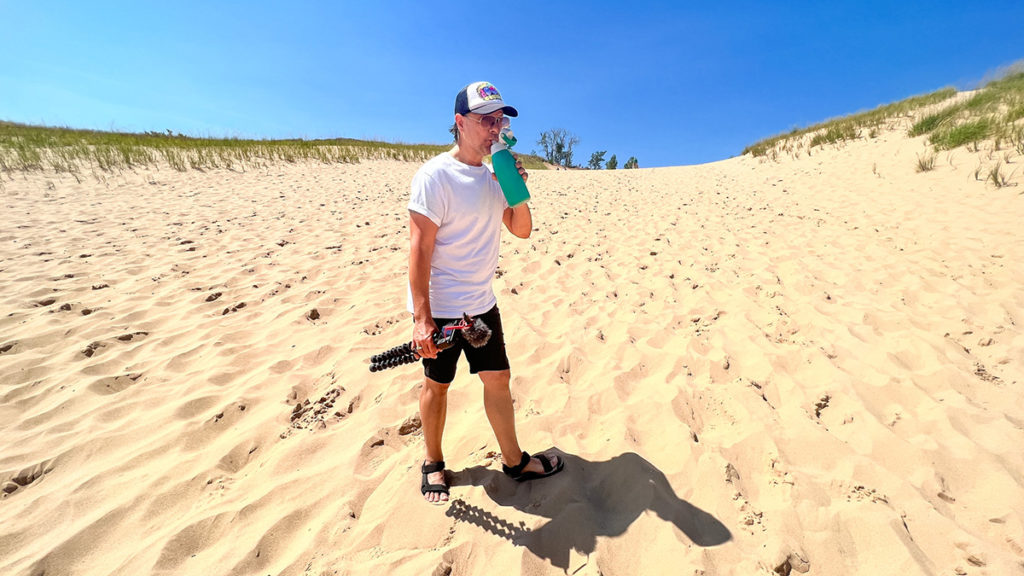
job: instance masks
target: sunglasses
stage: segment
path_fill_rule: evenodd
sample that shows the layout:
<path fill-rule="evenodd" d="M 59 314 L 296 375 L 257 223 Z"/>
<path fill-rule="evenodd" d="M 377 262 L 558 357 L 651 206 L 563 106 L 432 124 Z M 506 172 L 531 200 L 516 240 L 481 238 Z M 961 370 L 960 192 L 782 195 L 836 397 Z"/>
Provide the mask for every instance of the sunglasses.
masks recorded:
<path fill-rule="evenodd" d="M 499 117 L 485 115 L 477 117 L 467 116 L 464 117 L 477 121 L 485 130 L 491 130 L 495 128 L 502 129 L 510 126 L 510 118 L 505 116 Z"/>

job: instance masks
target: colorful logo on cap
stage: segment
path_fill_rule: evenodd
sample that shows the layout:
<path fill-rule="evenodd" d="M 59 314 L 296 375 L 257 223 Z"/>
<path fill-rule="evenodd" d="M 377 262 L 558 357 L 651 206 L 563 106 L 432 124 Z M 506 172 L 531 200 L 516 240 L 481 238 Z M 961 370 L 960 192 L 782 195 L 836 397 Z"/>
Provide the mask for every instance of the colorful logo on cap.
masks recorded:
<path fill-rule="evenodd" d="M 482 100 L 486 101 L 495 100 L 501 100 L 501 96 L 497 89 L 491 83 L 482 83 L 477 90 L 478 94 Z"/>

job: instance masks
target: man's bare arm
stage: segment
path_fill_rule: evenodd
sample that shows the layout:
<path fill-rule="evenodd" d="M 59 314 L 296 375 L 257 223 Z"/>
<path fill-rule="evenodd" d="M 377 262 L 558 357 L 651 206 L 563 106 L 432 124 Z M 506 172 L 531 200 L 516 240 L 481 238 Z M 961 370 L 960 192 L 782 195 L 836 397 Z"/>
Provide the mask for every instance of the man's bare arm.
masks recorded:
<path fill-rule="evenodd" d="M 520 238 L 527 238 L 531 235 L 532 229 L 532 217 L 529 206 L 525 203 L 513 208 L 506 208 L 503 215 L 503 221 L 505 226 L 511 233 Z"/>
<path fill-rule="evenodd" d="M 420 356 L 430 358 L 436 357 L 437 349 L 431 337 L 437 328 L 432 318 L 429 296 L 429 286 L 432 255 L 434 250 L 438 226 L 423 214 L 410 211 L 410 224 L 411 242 L 409 268 L 409 282 L 412 296 L 414 313 L 413 345 L 421 347 Z"/>

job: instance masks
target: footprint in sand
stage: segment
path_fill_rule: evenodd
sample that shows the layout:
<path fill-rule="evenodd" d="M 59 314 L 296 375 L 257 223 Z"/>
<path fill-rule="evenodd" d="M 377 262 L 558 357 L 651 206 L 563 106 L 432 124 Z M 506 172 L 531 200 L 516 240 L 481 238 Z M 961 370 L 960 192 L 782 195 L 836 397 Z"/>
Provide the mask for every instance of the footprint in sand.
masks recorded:
<path fill-rule="evenodd" d="M 90 385 L 88 389 L 96 393 L 103 395 L 109 395 L 121 392 L 135 385 L 142 376 L 142 373 L 130 373 L 112 377 L 103 378 L 97 380 Z"/>
<path fill-rule="evenodd" d="M 90 358 L 94 356 L 97 351 L 101 349 L 106 347 L 106 344 L 97 341 L 89 344 L 86 348 L 81 351 L 83 355 Z"/>
<path fill-rule="evenodd" d="M 0 486 L 2 486 L 2 498 L 6 498 L 18 491 L 27 487 L 47 474 L 53 471 L 54 465 L 52 460 L 47 460 L 32 467 L 23 469 L 16 473 L 5 475 L 7 478 L 0 482 Z"/>
<path fill-rule="evenodd" d="M 240 419 L 244 414 L 247 408 L 246 404 L 239 402 L 230 405 L 214 415 L 211 419 L 207 421 L 207 424 L 221 430 L 225 427 L 229 427 Z"/>
<path fill-rule="evenodd" d="M 984 365 L 977 361 L 974 366 L 975 370 L 974 374 L 983 381 L 997 383 L 995 384 L 1000 384 L 1001 380 L 999 377 L 992 374 L 988 371 Z"/>
<path fill-rule="evenodd" d="M 803 573 L 809 572 L 810 568 L 810 562 L 799 553 L 795 552 L 791 552 L 782 563 L 774 568 L 774 573 L 781 575 L 788 575 L 794 572 Z"/>
<path fill-rule="evenodd" d="M 868 488 L 862 485 L 851 486 L 846 495 L 847 502 L 863 502 L 869 500 L 874 503 L 889 503 L 888 497 L 884 494 L 878 493 L 876 489 L 872 488 Z"/>
<path fill-rule="evenodd" d="M 829 402 L 831 401 L 831 396 L 826 393 L 815 405 L 815 417 L 820 419 L 822 411 L 829 406 Z"/>
<path fill-rule="evenodd" d="M 208 479 L 204 491 L 208 499 L 218 499 L 223 498 L 226 492 L 232 487 L 235 482 L 234 479 L 228 476 L 218 476 L 218 477 Z"/>
<path fill-rule="evenodd" d="M 217 464 L 217 468 L 230 474 L 236 474 L 242 470 L 247 464 L 251 462 L 254 453 L 258 451 L 259 445 L 250 440 L 246 440 L 236 446 L 223 456 Z"/>
<path fill-rule="evenodd" d="M 360 451 L 357 463 L 356 470 L 366 470 L 362 477 L 369 477 L 381 462 L 390 456 L 403 449 L 414 441 L 412 437 L 417 435 L 422 428 L 422 423 L 418 414 L 406 419 L 401 425 L 383 428 L 366 441 Z"/>
<path fill-rule="evenodd" d="M 354 412 L 360 402 L 360 397 L 358 396 L 348 402 L 347 408 L 342 408 L 339 403 L 343 404 L 340 399 L 345 390 L 343 387 L 335 387 L 330 389 L 315 402 L 306 399 L 295 404 L 290 417 L 291 423 L 289 432 L 294 429 L 319 430 L 326 429 L 329 423 L 342 420 Z M 282 434 L 282 438 L 289 436 L 288 432 Z"/>
<path fill-rule="evenodd" d="M 246 307 L 246 302 L 241 302 L 231 307 L 225 308 L 222 313 L 222 316 L 231 313 L 236 312 L 241 309 Z"/>
<path fill-rule="evenodd" d="M 220 420 L 224 419 L 225 415 L 228 411 L 222 411 L 215 415 L 213 421 L 215 423 L 219 422 Z M 246 410 L 246 406 L 244 404 L 240 404 L 234 407 L 240 412 L 244 412 Z"/>
<path fill-rule="evenodd" d="M 90 358 L 108 346 L 107 343 L 100 341 L 94 341 L 81 351 L 84 356 Z M 115 339 L 122 342 L 128 342 L 141 337 L 147 336 L 150 333 L 143 331 L 136 331 L 138 332 L 122 334 Z"/>
<path fill-rule="evenodd" d="M 381 334 L 395 324 L 405 321 L 408 317 L 405 315 L 394 315 L 390 317 L 363 328 L 362 333 L 371 336 L 376 336 Z"/>

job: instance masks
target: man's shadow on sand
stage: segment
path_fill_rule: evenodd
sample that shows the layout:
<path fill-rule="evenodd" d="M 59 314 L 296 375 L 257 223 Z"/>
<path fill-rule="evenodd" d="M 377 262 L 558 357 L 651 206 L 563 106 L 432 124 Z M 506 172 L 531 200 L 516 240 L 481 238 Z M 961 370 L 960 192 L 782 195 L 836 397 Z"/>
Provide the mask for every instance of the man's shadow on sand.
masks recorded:
<path fill-rule="evenodd" d="M 731 540 L 730 530 L 712 515 L 677 497 L 665 476 L 653 465 L 635 453 L 626 453 L 604 462 L 593 462 L 556 450 L 550 450 L 565 460 L 565 469 L 553 477 L 518 484 L 498 471 L 479 466 L 451 473 L 451 486 L 482 486 L 490 498 L 500 506 L 509 506 L 528 514 L 551 518 L 538 529 L 528 529 L 521 523 L 517 526 L 481 508 L 455 498 L 445 514 L 458 520 L 476 525 L 519 546 L 524 546 L 537 556 L 548 560 L 555 566 L 569 570 L 570 549 L 589 556 L 596 548 L 597 536 L 620 536 L 644 512 L 649 510 L 676 527 L 693 543 L 703 547 L 719 545 Z"/>

